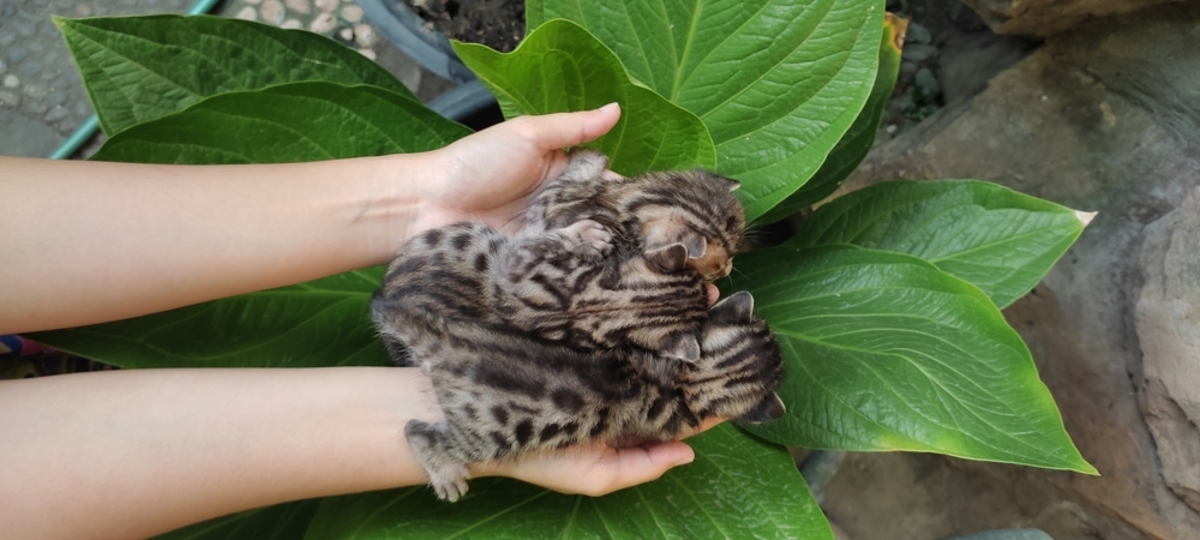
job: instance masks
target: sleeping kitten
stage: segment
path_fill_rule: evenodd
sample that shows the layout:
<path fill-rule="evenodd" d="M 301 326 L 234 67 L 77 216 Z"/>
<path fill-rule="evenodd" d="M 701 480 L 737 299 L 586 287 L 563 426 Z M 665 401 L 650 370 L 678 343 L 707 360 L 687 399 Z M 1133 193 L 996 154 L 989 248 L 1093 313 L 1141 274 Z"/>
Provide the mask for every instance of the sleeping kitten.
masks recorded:
<path fill-rule="evenodd" d="M 584 220 L 563 229 L 511 239 L 481 223 L 463 222 L 431 230 L 406 242 L 389 267 L 378 296 L 389 299 L 405 297 L 409 305 L 421 306 L 425 313 L 475 319 L 482 323 L 508 325 L 538 337 L 581 348 L 606 348 L 636 344 L 672 357 L 693 361 L 699 356 L 698 329 L 707 315 L 707 297 L 702 278 L 691 272 L 662 275 L 649 269 L 643 257 L 620 259 L 605 256 L 610 236 L 595 222 Z M 403 350 L 385 330 L 380 331 L 394 358 Z M 375 318 L 388 316 L 385 305 L 381 304 Z"/>
<path fill-rule="evenodd" d="M 590 442 L 625 445 L 675 439 L 691 433 L 708 418 L 735 418 L 748 423 L 777 419 L 785 411 L 774 391 L 781 379 L 782 363 L 779 348 L 765 323 L 752 316 L 752 296 L 742 291 L 723 300 L 711 309 L 701 331 L 703 352 L 694 364 L 678 362 L 635 347 L 584 351 L 533 338 L 519 330 L 503 324 L 481 324 L 472 316 L 473 297 L 458 298 L 446 312 L 431 313 L 426 302 L 411 303 L 408 296 L 378 297 L 374 303 L 381 331 L 409 344 L 413 360 L 429 376 L 446 419 L 436 423 L 412 420 L 405 428 L 406 438 L 440 498 L 454 501 L 467 491 L 467 464 Z"/>
<path fill-rule="evenodd" d="M 608 158 L 590 149 L 577 149 L 571 152 L 566 170 L 556 178 L 543 184 L 524 215 L 526 226 L 532 230 L 548 231 L 564 227 L 585 219 L 599 222 L 617 237 L 617 249 L 630 248 L 629 256 L 641 255 L 649 259 L 663 272 L 674 272 L 686 267 L 711 281 L 728 275 L 745 233 L 744 209 L 732 193 L 740 186 L 736 181 L 701 170 L 653 172 L 621 180 L 604 179 Z M 682 258 L 671 252 L 682 249 Z"/>
<path fill-rule="evenodd" d="M 496 276 L 517 301 L 506 304 L 506 316 L 529 330 L 577 346 L 602 348 L 634 344 L 684 361 L 695 361 L 699 353 L 697 333 L 707 310 L 704 282 L 728 275 L 746 226 L 742 206 L 731 193 L 738 183 L 703 171 L 657 172 L 617 181 L 603 178 L 608 159 L 592 150 L 574 150 L 566 171 L 540 188 L 525 215 L 525 236 L 534 237 L 586 223 L 591 231 L 598 225 L 611 235 L 613 255 L 600 262 L 576 260 L 587 269 L 572 268 L 572 276 L 559 275 L 564 263 L 563 254 L 544 250 L 558 243 L 534 243 L 504 256 L 505 271 Z"/>

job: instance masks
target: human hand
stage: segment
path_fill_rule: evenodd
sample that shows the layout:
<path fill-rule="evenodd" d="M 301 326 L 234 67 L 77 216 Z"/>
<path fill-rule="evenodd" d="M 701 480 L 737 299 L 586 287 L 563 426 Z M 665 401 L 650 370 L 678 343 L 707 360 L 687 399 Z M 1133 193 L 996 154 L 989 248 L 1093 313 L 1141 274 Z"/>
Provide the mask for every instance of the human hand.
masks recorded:
<path fill-rule="evenodd" d="M 424 202 L 417 224 L 418 231 L 466 220 L 482 221 L 504 232 L 514 233 L 520 225 L 519 217 L 541 182 L 555 177 L 563 171 L 567 162 L 567 156 L 563 149 L 593 140 L 607 133 L 619 120 L 620 110 L 616 103 L 591 111 L 518 117 L 464 138 L 434 153 L 437 179 L 423 195 Z"/>
<path fill-rule="evenodd" d="M 667 441 L 638 447 L 617 448 L 601 445 L 567 448 L 549 452 L 532 454 L 513 460 L 470 464 L 472 477 L 501 476 L 517 479 L 565 494 L 580 494 L 596 497 L 658 479 L 671 468 L 691 463 L 695 456 L 694 451 L 685 443 L 678 441 Z M 709 429 L 724 420 L 710 419 L 697 428 L 696 433 Z"/>

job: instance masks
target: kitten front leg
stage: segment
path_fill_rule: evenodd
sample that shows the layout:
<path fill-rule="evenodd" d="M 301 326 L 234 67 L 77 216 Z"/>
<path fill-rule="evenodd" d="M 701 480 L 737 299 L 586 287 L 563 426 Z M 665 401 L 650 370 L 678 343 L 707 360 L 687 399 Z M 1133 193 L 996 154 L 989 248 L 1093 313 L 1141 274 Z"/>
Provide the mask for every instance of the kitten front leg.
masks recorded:
<path fill-rule="evenodd" d="M 429 482 L 440 499 L 454 502 L 467 492 L 469 472 L 465 462 L 452 456 L 449 452 L 451 445 L 450 436 L 447 432 L 448 425 L 444 422 L 434 424 L 418 420 L 410 420 L 404 429 L 407 441 L 415 456 L 429 477 Z"/>
<path fill-rule="evenodd" d="M 559 231 L 567 235 L 566 242 L 574 244 L 573 251 L 580 253 L 591 259 L 598 259 L 610 253 L 612 249 L 612 234 L 598 222 L 588 219 L 583 219 Z"/>

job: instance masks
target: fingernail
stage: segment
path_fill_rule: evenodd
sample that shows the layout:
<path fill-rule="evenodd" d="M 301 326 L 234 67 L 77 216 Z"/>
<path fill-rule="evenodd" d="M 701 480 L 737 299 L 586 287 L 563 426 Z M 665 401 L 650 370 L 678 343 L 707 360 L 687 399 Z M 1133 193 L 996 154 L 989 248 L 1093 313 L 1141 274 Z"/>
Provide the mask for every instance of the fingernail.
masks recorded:
<path fill-rule="evenodd" d="M 620 105 L 616 102 L 612 102 L 603 106 L 598 110 L 602 111 L 607 112 L 611 111 L 615 109 L 619 109 Z"/>

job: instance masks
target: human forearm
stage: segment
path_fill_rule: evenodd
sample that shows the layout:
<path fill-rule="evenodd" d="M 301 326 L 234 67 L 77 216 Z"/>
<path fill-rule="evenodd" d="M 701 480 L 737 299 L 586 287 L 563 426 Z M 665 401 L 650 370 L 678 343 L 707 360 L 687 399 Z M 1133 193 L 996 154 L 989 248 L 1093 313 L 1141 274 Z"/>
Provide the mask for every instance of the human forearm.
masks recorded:
<path fill-rule="evenodd" d="M 426 478 L 403 439 L 403 426 L 411 419 L 435 420 L 441 417 L 423 377 L 413 368 L 330 368 L 326 369 L 227 369 L 122 371 L 58 376 L 34 380 L 0 381 L 0 460 L 8 464 L 0 490 L 0 530 L 15 538 L 140 538 L 222 514 L 290 500 L 424 483 Z"/>
<path fill-rule="evenodd" d="M 0 218 L 0 231 L 5 245 L 0 270 L 0 333 L 68 327 L 134 316 L 244 292 L 285 285 L 386 262 L 405 239 L 420 210 L 420 190 L 434 181 L 430 153 L 301 164 L 196 167 L 37 160 L 0 157 L 0 198 L 15 202 Z"/>

